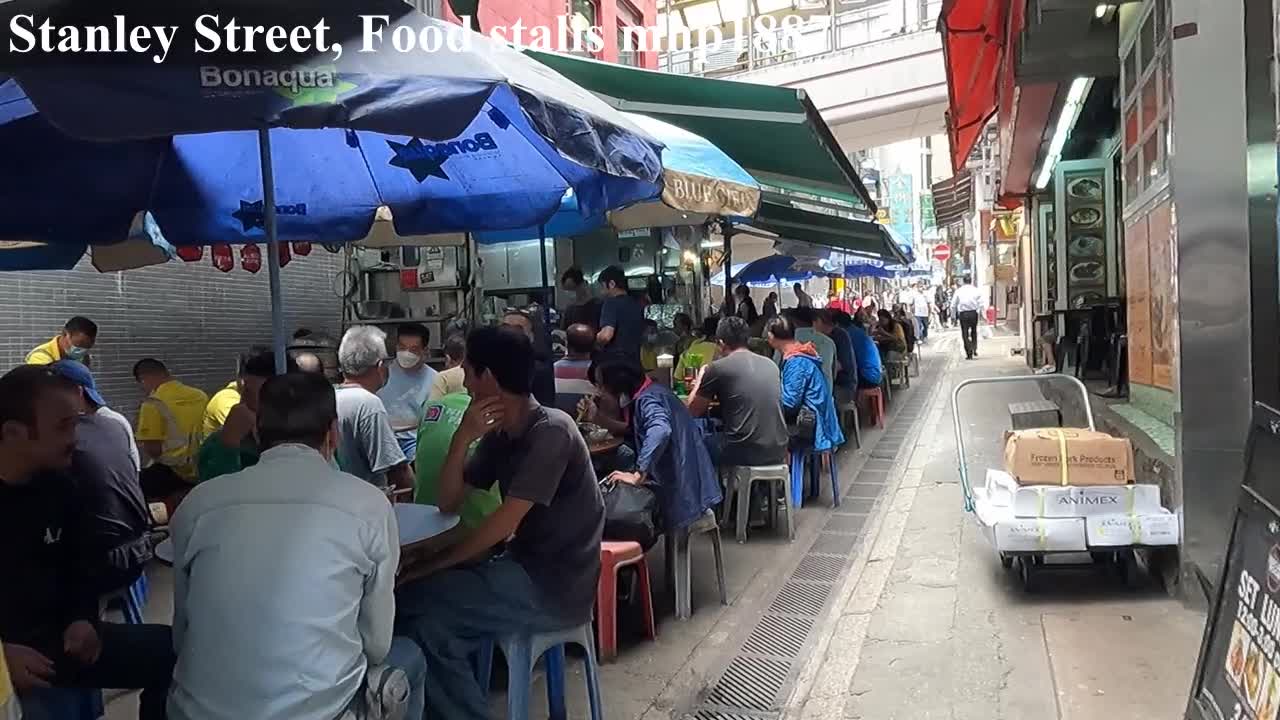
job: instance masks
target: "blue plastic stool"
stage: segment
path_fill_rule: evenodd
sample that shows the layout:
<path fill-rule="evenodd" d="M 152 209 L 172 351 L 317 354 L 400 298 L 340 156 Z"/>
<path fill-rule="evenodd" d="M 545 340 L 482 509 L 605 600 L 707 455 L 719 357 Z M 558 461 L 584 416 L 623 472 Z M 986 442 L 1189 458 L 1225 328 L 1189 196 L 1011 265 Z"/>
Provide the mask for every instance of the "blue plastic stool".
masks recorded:
<path fill-rule="evenodd" d="M 149 584 L 145 570 L 127 590 L 123 597 L 123 612 L 126 623 L 133 624 L 142 624 L 144 620 L 143 614 L 149 594 Z"/>
<path fill-rule="evenodd" d="M 539 658 L 545 657 L 545 666 L 550 720 L 568 720 L 565 698 L 565 644 L 578 644 L 586 650 L 586 665 L 585 669 L 591 720 L 603 720 L 598 674 L 591 623 L 566 630 L 546 633 L 521 633 L 499 637 L 484 644 L 477 659 L 477 678 L 483 691 L 488 693 L 495 643 L 501 647 L 508 666 L 508 720 L 528 720 L 532 672 Z"/>
<path fill-rule="evenodd" d="M 820 492 L 822 461 L 824 457 L 829 460 L 830 476 L 832 485 L 833 507 L 840 507 L 840 492 L 837 468 L 837 459 L 834 451 L 808 451 L 805 456 L 806 461 L 810 461 L 809 472 L 809 496 L 817 498 Z"/>

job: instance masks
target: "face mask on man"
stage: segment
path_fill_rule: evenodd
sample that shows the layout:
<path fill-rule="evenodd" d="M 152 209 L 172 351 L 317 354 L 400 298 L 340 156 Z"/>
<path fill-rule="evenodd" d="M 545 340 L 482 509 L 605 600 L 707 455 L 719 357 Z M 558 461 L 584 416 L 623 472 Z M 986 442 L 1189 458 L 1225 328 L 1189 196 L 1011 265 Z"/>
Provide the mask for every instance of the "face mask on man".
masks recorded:
<path fill-rule="evenodd" d="M 67 349 L 66 355 L 68 359 L 76 361 L 82 361 L 89 356 L 89 350 L 81 347 L 73 345 Z"/>
<path fill-rule="evenodd" d="M 421 361 L 421 357 L 417 354 L 410 351 L 398 351 L 396 355 L 397 364 L 402 368 L 407 370 L 416 367 Z"/>

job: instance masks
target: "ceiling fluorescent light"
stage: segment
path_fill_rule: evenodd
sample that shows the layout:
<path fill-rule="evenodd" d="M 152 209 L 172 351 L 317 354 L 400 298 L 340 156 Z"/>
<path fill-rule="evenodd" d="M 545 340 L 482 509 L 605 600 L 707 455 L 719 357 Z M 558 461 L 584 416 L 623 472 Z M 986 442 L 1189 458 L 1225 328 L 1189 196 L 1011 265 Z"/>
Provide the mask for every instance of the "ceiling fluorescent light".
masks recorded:
<path fill-rule="evenodd" d="M 1067 140 L 1080 113 L 1092 83 L 1092 78 L 1079 77 L 1073 81 L 1059 116 L 1046 158 L 1036 181 L 1036 188 L 1041 191 L 1047 186 Z"/>
<path fill-rule="evenodd" d="M 1110 9 L 1109 4 L 1101 3 L 1096 6 L 1095 11 L 1095 17 L 1099 19 L 1104 18 Z"/>

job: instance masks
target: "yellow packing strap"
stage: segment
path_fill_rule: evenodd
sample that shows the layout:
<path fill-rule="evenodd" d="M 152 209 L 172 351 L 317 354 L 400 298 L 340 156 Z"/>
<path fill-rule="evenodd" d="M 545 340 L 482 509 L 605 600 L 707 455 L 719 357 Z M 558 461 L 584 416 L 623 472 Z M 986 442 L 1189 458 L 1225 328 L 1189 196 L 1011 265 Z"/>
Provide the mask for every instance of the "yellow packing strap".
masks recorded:
<path fill-rule="evenodd" d="M 1065 433 L 1060 429 L 1054 429 L 1053 432 L 1057 439 L 1059 444 L 1060 462 L 1060 482 L 1061 486 L 1067 487 L 1069 478 L 1067 456 L 1067 442 Z"/>
<path fill-rule="evenodd" d="M 1043 518 L 1036 518 L 1038 534 L 1038 545 L 1041 551 L 1046 550 L 1047 546 L 1045 524 Z"/>
<path fill-rule="evenodd" d="M 1038 500 L 1038 507 L 1037 516 L 1042 517 L 1045 515 L 1045 487 L 1038 486 L 1035 488 Z"/>
<path fill-rule="evenodd" d="M 1129 484 L 1126 488 L 1128 496 L 1128 512 L 1129 524 L 1132 535 L 1131 544 L 1139 544 L 1141 540 L 1141 524 L 1135 510 L 1136 503 L 1135 492 L 1135 487 Z"/>

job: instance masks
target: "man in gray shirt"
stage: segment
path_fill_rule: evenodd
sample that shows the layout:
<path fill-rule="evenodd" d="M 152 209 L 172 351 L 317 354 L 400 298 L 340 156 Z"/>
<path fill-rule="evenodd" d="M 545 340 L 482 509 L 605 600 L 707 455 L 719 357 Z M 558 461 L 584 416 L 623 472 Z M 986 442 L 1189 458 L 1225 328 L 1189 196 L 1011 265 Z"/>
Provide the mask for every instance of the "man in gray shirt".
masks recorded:
<path fill-rule="evenodd" d="M 715 334 L 723 356 L 705 367 L 701 372 L 688 401 L 690 412 L 696 417 L 705 416 L 713 401 L 719 401 L 725 425 L 724 436 L 710 439 L 708 445 L 717 464 L 723 466 L 751 466 L 785 464 L 789 438 L 780 403 L 781 390 L 779 369 L 773 362 L 749 350 L 750 328 L 742 318 L 728 317 L 720 321 Z"/>
<path fill-rule="evenodd" d="M 178 658 L 167 709 L 170 720 L 333 720 L 362 699 L 361 686 L 368 669 L 386 664 L 404 671 L 410 683 L 409 717 L 422 717 L 425 663 L 415 644 L 406 638 L 393 638 L 395 578 L 400 558 L 399 533 L 393 508 L 381 491 L 332 468 L 329 462 L 337 442 L 337 414 L 333 388 L 323 376 L 294 372 L 267 380 L 260 392 L 257 433 L 264 450 L 257 465 L 198 485 L 183 501 L 172 520 L 174 592 L 173 639 Z"/>
<path fill-rule="evenodd" d="M 343 335 L 338 355 L 344 381 L 337 389 L 336 398 L 339 426 L 338 465 L 343 471 L 383 488 L 392 485 L 397 488 L 410 488 L 414 485 L 412 472 L 391 426 L 385 406 L 376 393 L 386 382 L 388 356 L 385 333 L 371 326 L 353 326 Z"/>
<path fill-rule="evenodd" d="M 571 417 L 557 409 L 541 406 L 532 395 L 533 345 L 525 334 L 513 328 L 480 328 L 469 334 L 464 364 L 467 388 L 473 399 L 454 435 L 439 478 L 438 499 L 442 511 L 457 512 L 470 487 L 488 488 L 497 482 L 503 504 L 454 547 L 403 572 L 398 597 L 398 626 L 406 628 L 422 648 L 428 662 L 428 718 L 487 718 L 485 693 L 476 680 L 472 659 L 484 638 L 515 631 L 548 632 L 590 623 L 600 569 L 599 553 L 604 520 L 603 503 L 586 444 Z M 506 542 L 506 552 L 490 558 L 495 548 Z M 480 441 L 468 460 L 470 446 Z"/>

